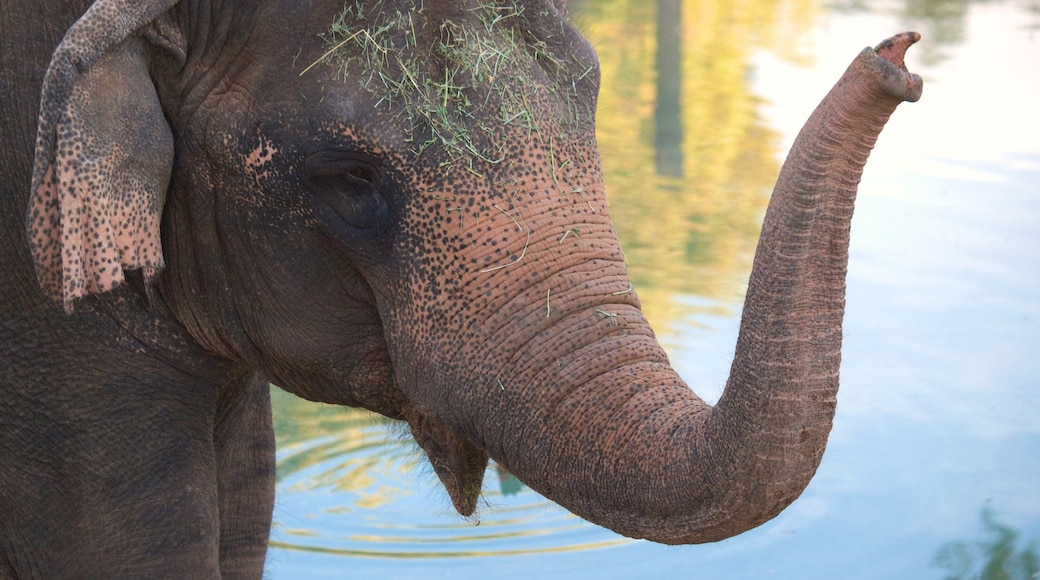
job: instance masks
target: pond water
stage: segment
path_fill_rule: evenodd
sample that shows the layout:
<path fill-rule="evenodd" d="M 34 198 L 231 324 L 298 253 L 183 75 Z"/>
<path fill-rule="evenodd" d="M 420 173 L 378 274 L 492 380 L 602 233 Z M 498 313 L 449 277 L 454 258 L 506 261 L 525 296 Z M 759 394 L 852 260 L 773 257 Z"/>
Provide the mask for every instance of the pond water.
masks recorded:
<path fill-rule="evenodd" d="M 774 520 L 738 537 L 710 545 L 671 547 L 627 539 L 578 519 L 491 466 L 477 518 L 461 519 L 405 429 L 361 411 L 311 404 L 274 390 L 279 472 L 275 520 L 266 573 L 269 578 L 402 577 L 569 577 L 578 572 L 604 578 L 652 577 L 666 573 L 699 578 L 1035 578 L 1040 572 L 1040 47 L 1040 1 L 905 0 L 886 2 L 784 0 L 720 1 L 572 0 L 576 20 L 596 44 L 603 67 L 599 136 L 611 209 L 647 315 L 683 377 L 708 401 L 718 398 L 734 347 L 742 295 L 766 198 L 785 152 L 804 119 L 860 48 L 903 29 L 918 29 L 925 39 L 911 50 L 907 65 L 926 79 L 922 102 L 902 105 L 885 130 L 864 176 L 853 226 L 841 390 L 833 433 L 819 472 L 799 500 Z M 666 22 L 682 23 L 673 35 L 655 27 L 658 5 Z M 655 63 L 665 72 L 658 87 Z"/>

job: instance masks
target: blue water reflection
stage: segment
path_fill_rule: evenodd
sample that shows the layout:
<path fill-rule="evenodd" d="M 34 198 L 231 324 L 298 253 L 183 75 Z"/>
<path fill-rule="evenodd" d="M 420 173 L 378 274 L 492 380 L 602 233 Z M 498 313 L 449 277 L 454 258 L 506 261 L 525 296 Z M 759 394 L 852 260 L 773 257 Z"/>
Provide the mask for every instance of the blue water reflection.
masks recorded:
<path fill-rule="evenodd" d="M 911 26 L 943 36 L 923 14 L 930 10 L 961 10 L 956 38 L 908 59 L 908 65 L 927 79 L 922 103 L 897 111 L 866 171 L 853 227 L 841 388 L 834 429 L 821 469 L 802 497 L 776 519 L 744 535 L 711 545 L 670 547 L 625 539 L 578 519 L 527 489 L 517 489 L 489 470 L 478 521 L 461 520 L 406 435 L 383 423 L 278 397 L 279 472 L 276 523 L 267 571 L 268 577 L 568 577 L 578 574 L 631 579 L 666 574 L 708 578 L 900 578 L 987 577 L 984 568 L 1004 556 L 1011 578 L 1028 577 L 1040 551 L 1040 108 L 1040 36 L 1036 6 L 1025 2 L 910 2 L 870 11 L 838 3 L 821 9 L 798 43 L 799 58 L 777 57 L 765 49 L 754 56 L 750 82 L 761 98 L 759 113 L 788 145 L 799 124 L 861 44 Z M 715 400 L 726 377 L 736 335 L 740 305 L 724 290 L 709 296 L 652 288 L 640 295 L 671 304 L 658 309 L 660 337 L 681 374 L 708 400 Z M 608 9 L 612 3 L 586 0 L 578 6 Z M 604 156 L 607 171 L 627 163 Z"/>

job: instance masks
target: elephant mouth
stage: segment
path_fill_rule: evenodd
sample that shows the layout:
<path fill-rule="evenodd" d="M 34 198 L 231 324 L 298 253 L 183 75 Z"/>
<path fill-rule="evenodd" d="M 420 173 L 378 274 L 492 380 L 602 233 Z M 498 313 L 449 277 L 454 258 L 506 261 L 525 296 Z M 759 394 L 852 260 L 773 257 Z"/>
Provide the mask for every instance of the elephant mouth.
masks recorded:
<path fill-rule="evenodd" d="M 425 452 L 433 469 L 448 493 L 456 510 L 463 516 L 467 517 L 473 514 L 481 492 L 483 478 L 489 459 L 488 453 L 483 449 L 473 444 L 468 438 L 453 430 L 438 418 L 423 415 L 412 408 L 403 413 L 415 440 Z"/>

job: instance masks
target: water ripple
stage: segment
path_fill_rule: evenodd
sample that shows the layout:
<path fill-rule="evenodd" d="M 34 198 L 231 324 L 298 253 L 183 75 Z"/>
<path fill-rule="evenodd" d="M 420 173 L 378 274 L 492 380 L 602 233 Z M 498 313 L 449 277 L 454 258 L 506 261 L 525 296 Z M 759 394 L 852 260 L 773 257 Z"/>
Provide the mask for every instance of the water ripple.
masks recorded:
<path fill-rule="evenodd" d="M 631 542 L 579 518 L 521 484 L 516 478 L 492 464 L 486 473 L 483 495 L 476 517 L 465 519 L 453 514 L 447 497 L 419 449 L 400 435 L 394 423 L 376 420 L 362 411 L 343 410 L 344 416 L 335 422 L 335 434 L 301 439 L 283 446 L 278 453 L 278 497 L 271 546 L 280 549 L 332 555 L 387 558 L 468 558 L 592 550 Z"/>

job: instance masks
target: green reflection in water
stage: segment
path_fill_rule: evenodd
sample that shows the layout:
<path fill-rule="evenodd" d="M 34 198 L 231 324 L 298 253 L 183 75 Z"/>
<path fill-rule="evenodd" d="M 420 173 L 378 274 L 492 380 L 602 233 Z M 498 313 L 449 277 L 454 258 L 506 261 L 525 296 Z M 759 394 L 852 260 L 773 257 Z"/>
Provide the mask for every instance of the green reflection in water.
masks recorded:
<path fill-rule="evenodd" d="M 673 320 L 690 317 L 692 306 L 681 306 L 674 298 L 679 294 L 699 296 L 732 309 L 741 301 L 765 205 L 779 169 L 778 134 L 765 125 L 757 111 L 762 101 L 750 91 L 752 53 L 766 47 L 782 58 L 798 59 L 790 48 L 799 31 L 810 29 L 818 10 L 814 2 L 763 0 L 739 2 L 662 0 L 656 4 L 639 0 L 585 0 L 575 17 L 597 47 L 603 73 L 598 116 L 598 135 L 612 217 L 627 257 L 631 275 L 646 314 L 658 333 L 667 332 Z"/>
<path fill-rule="evenodd" d="M 986 533 L 986 540 L 971 542 L 960 541 L 947 543 L 940 548 L 933 560 L 936 566 L 946 571 L 946 580 L 1027 580 L 1040 578 L 1040 558 L 1036 542 L 1031 542 L 1024 547 L 1019 547 L 1019 532 L 1009 526 L 998 521 L 992 509 L 988 506 L 981 511 L 981 520 Z"/>
<path fill-rule="evenodd" d="M 362 430 L 376 426 L 392 425 L 397 423 L 378 415 L 347 407 L 309 402 L 279 389 L 272 389 L 272 401 L 278 412 L 274 418 L 279 448 L 305 443 L 314 439 L 334 434 L 341 438 L 347 438 L 359 441 L 363 440 Z"/>
<path fill-rule="evenodd" d="M 340 514 L 380 508 L 396 498 L 412 494 L 409 489 L 379 482 L 379 477 L 390 477 L 392 481 L 407 481 L 423 458 L 411 438 L 393 435 L 398 429 L 402 435 L 407 431 L 396 422 L 365 410 L 308 402 L 274 387 L 272 393 L 277 441 L 280 454 L 276 472 L 276 482 L 280 484 L 289 476 L 317 466 L 305 481 L 298 481 L 284 489 L 292 494 L 323 488 L 329 488 L 351 493 L 352 500 L 348 505 L 325 509 L 324 513 Z"/>

